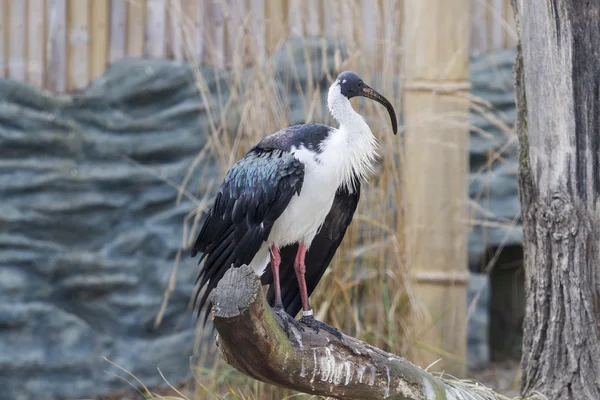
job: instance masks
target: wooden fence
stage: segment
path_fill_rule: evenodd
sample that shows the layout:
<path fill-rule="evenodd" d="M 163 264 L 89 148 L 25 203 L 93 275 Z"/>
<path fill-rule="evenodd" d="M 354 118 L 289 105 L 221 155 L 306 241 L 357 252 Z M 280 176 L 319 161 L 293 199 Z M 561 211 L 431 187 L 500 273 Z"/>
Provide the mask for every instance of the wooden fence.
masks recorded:
<path fill-rule="evenodd" d="M 403 2 L 420 0 L 0 0 L 0 75 L 29 82 L 34 85 L 61 92 L 84 88 L 93 79 L 103 73 L 107 65 L 124 57 L 136 57 L 141 56 L 195 60 L 201 63 L 221 67 L 243 62 L 248 53 L 261 57 L 273 50 L 283 39 L 292 35 L 329 37 L 359 43 L 362 49 L 381 49 L 382 37 L 400 44 Z M 509 0 L 472 0 L 472 52 L 476 53 L 515 45 L 516 37 Z"/>

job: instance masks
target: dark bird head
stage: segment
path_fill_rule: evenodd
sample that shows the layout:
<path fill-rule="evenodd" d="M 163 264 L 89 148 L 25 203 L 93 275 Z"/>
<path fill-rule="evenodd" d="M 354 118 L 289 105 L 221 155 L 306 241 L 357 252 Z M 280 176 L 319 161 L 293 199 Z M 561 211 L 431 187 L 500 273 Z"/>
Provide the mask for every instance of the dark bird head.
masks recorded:
<path fill-rule="evenodd" d="M 336 80 L 340 87 L 342 95 L 349 99 L 358 96 L 365 97 L 376 101 L 385 106 L 390 116 L 392 125 L 393 133 L 397 135 L 397 121 L 395 111 L 391 103 L 386 98 L 369 86 L 355 73 L 351 71 L 346 71 L 339 74 Z"/>

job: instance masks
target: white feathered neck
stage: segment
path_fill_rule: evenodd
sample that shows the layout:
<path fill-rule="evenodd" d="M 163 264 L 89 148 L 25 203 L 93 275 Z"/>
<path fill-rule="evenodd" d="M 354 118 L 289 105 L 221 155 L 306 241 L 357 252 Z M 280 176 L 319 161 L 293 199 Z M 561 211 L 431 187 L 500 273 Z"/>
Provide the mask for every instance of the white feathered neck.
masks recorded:
<path fill-rule="evenodd" d="M 376 139 L 363 117 L 354 110 L 349 99 L 341 94 L 341 89 L 339 83 L 335 82 L 328 91 L 328 108 L 333 117 L 340 125 L 338 130 L 331 135 L 331 150 L 339 152 L 339 160 L 338 181 L 354 193 L 354 176 L 364 181 L 374 170 L 378 147 Z"/>

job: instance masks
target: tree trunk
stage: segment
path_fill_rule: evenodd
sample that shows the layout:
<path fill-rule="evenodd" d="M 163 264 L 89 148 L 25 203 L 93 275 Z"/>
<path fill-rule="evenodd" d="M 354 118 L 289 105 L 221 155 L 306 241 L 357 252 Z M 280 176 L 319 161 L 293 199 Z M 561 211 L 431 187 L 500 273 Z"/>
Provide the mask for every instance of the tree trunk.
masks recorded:
<path fill-rule="evenodd" d="M 520 36 L 520 44 L 515 68 L 518 115 L 517 129 L 521 143 L 519 177 L 524 233 L 526 283 L 526 316 L 524 325 L 522 394 L 527 395 L 539 390 L 550 399 L 600 399 L 600 286 L 600 170 L 600 2 L 577 0 L 512 0 Z"/>

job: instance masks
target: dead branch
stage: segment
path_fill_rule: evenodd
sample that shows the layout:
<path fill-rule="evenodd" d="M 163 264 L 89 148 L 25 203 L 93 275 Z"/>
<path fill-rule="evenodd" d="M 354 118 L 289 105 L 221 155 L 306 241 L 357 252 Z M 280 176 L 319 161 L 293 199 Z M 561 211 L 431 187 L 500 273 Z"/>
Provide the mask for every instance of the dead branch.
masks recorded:
<path fill-rule="evenodd" d="M 213 322 L 218 333 L 217 345 L 226 362 L 245 374 L 264 382 L 306 393 L 342 399 L 433 399 L 437 400 L 462 399 L 476 400 L 481 399 L 504 399 L 483 386 L 462 381 L 442 379 L 436 377 L 398 356 L 388 353 L 345 334 L 342 341 L 326 332 L 317 333 L 308 328 L 301 332 L 291 325 L 289 338 L 284 332 L 277 317 L 267 303 L 258 278 L 250 267 L 231 268 L 219 283 L 213 295 Z"/>

